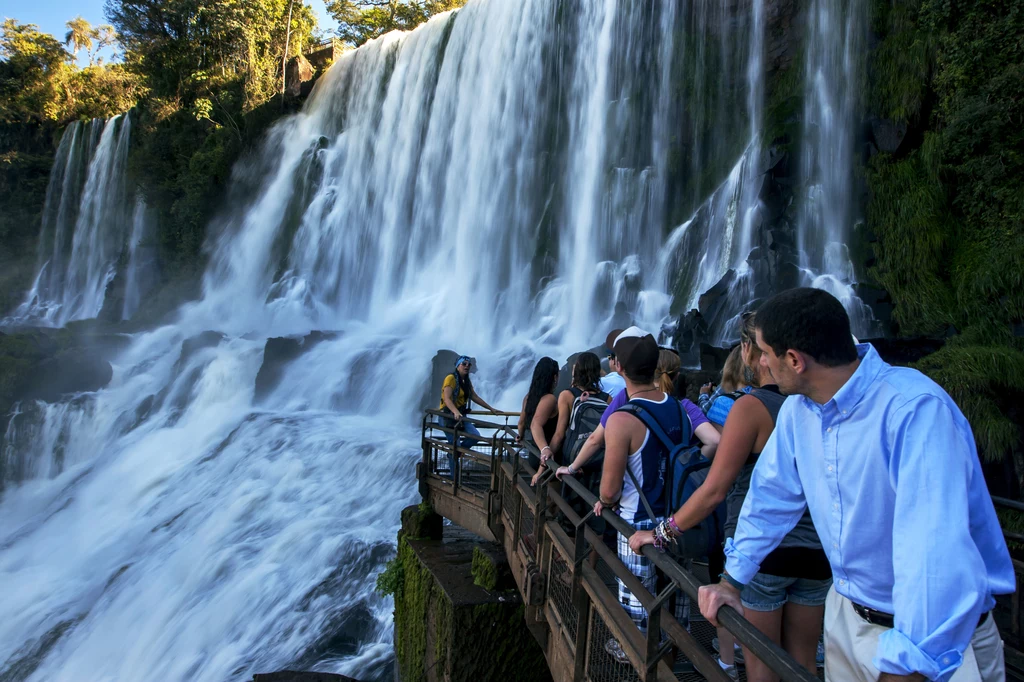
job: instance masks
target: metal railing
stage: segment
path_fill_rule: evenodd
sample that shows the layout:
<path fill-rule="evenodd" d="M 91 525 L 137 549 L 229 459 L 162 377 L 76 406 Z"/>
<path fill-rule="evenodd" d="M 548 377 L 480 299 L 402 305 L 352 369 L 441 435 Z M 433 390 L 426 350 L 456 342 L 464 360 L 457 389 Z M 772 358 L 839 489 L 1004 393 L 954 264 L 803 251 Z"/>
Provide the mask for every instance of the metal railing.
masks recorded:
<path fill-rule="evenodd" d="M 341 41 L 337 38 L 328 38 L 317 43 L 306 46 L 303 50 L 303 54 L 310 54 L 325 49 L 342 45 Z"/>
<path fill-rule="evenodd" d="M 545 652 L 555 680 L 603 682 L 614 680 L 675 680 L 670 653 L 675 647 L 705 679 L 721 682 L 730 681 L 709 650 L 674 615 L 670 601 L 687 596 L 695 606 L 700 582 L 691 570 L 649 545 L 642 550 L 662 574 L 665 587 L 652 595 L 592 527 L 594 495 L 572 476 L 556 482 L 552 460 L 534 490 L 527 481 L 536 471 L 528 464 L 528 454 L 539 457 L 535 445 L 515 443 L 516 429 L 508 420 L 516 413 L 491 413 L 491 420 L 469 415 L 463 421 L 491 434 L 464 446 L 465 426 L 439 422 L 446 415 L 429 409 L 423 420 L 423 460 L 420 466 L 421 493 L 445 516 L 444 506 L 460 525 L 474 524 L 474 515 L 486 516 L 475 523 L 504 545 L 510 566 L 527 605 L 526 624 L 547 629 Z M 718 621 L 785 682 L 812 682 L 818 679 L 731 608 L 723 607 Z M 647 634 L 640 630 L 619 603 L 615 579 L 620 580 L 638 599 L 648 614 Z M 629 538 L 635 529 L 618 515 L 606 510 L 600 517 L 616 531 Z M 605 649 L 605 643 L 614 636 L 629 660 L 628 664 L 619 663 Z"/>
<path fill-rule="evenodd" d="M 1004 641 L 1004 653 L 1009 679 L 1020 679 L 1024 674 L 1024 648 L 1021 607 L 1021 589 L 1024 584 L 1024 562 L 1014 558 L 1012 559 L 1016 580 L 1016 590 L 1013 594 L 998 597 L 995 612 L 1001 635 Z M 995 507 L 1024 513 L 1024 503 L 996 496 L 992 496 Z M 1002 532 L 1009 546 L 1015 543 L 1019 545 L 1024 544 L 1024 534 L 1009 530 L 1004 527 Z"/>

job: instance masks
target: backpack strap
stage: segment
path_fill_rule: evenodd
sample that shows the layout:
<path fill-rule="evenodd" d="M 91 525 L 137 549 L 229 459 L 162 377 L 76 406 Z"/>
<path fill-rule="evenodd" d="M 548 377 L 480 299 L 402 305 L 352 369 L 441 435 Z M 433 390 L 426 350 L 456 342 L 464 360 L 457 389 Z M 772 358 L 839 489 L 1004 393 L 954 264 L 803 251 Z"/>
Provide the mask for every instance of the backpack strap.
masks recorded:
<path fill-rule="evenodd" d="M 647 499 L 646 496 L 637 479 L 630 468 L 627 461 L 626 471 L 630 478 L 635 488 L 637 489 L 639 498 L 648 514 L 650 521 L 653 523 L 656 518 L 652 508 Z"/>
<path fill-rule="evenodd" d="M 469 412 L 471 408 L 471 395 L 472 393 L 471 386 L 468 376 L 464 384 L 456 371 L 447 376 L 450 376 L 454 377 L 455 386 L 452 397 L 453 405 L 457 402 L 458 395 L 461 390 L 465 395 L 466 399 L 463 412 Z"/>
<path fill-rule="evenodd" d="M 650 432 L 659 439 L 666 450 L 666 458 L 677 445 L 671 440 L 654 415 L 643 406 L 631 400 L 617 410 L 631 414 L 642 422 Z M 657 518 L 643 490 L 631 469 L 627 458 L 626 471 L 638 493 L 640 499 L 652 522 Z M 686 431 L 682 404 L 677 400 L 676 402 L 680 412 L 681 426 L 685 436 Z"/>

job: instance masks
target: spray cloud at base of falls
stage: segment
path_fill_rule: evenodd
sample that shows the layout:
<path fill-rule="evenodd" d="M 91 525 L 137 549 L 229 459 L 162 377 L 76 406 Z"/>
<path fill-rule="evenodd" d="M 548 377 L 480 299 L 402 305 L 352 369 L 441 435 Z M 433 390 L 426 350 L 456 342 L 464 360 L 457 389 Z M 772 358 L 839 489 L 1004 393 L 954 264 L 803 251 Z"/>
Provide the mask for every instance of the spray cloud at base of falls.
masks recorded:
<path fill-rule="evenodd" d="M 562 357 L 603 340 L 615 303 L 623 301 L 634 320 L 656 331 L 673 321 L 672 302 L 689 307 L 733 270 L 731 307 L 720 313 L 720 328 L 750 301 L 765 274 L 746 264 L 760 237 L 765 16 L 762 2 L 729 10 L 723 2 L 635 3 L 618 0 L 484 0 L 438 17 L 410 34 L 389 34 L 345 55 L 321 78 L 303 110 L 274 126 L 262 147 L 237 166 L 222 216 L 212 227 L 203 298 L 182 308 L 174 323 L 139 335 L 115 359 L 110 387 L 57 405 L 22 405 L 7 432 L 3 460 L 18 471 L 3 489 L 0 567 L 17 594 L 1 606 L 0 674 L 16 668 L 31 680 L 72 678 L 222 680 L 292 664 L 383 679 L 390 638 L 390 606 L 372 591 L 373 578 L 390 551 L 400 508 L 415 499 L 412 473 L 419 446 L 414 423 L 435 350 L 446 346 L 479 358 L 478 390 L 491 404 L 517 408 L 537 356 Z M 254 379 L 267 358 L 268 337 L 302 336 L 302 351 L 266 395 L 254 396 Z M 89 312 L 48 283 L 49 246 L 34 290 L 45 320 L 58 324 Z M 146 208 L 122 192 L 118 249 L 145 256 Z M 55 188 L 47 209 L 65 244 L 83 223 L 82 188 L 66 195 Z M 80 152 L 57 182 L 86 187 Z M 69 129 L 64 159 L 96 123 Z M 64 260 L 67 274 L 84 269 Z"/>

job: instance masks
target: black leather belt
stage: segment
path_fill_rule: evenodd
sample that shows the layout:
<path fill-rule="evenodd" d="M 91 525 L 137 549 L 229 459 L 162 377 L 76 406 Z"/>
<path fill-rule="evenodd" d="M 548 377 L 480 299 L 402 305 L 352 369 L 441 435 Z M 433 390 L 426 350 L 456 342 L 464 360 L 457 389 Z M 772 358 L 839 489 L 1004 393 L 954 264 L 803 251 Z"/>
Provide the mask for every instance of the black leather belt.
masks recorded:
<path fill-rule="evenodd" d="M 851 603 L 854 610 L 861 618 L 870 623 L 887 628 L 894 628 L 894 615 L 880 611 L 852 602 Z M 980 617 L 978 623 L 979 628 L 983 624 L 991 612 L 985 612 Z"/>

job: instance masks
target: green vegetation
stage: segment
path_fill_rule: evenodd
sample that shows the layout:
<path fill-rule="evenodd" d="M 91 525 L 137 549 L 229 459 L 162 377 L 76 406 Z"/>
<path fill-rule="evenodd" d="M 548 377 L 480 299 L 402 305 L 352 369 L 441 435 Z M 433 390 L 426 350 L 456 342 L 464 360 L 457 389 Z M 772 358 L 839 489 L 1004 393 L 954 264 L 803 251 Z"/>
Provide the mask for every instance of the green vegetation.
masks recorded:
<path fill-rule="evenodd" d="M 875 31 L 883 38 L 872 58 L 868 100 L 875 115 L 909 127 L 905 139 L 893 154 L 877 154 L 870 162 L 867 176 L 871 194 L 868 210 L 869 225 L 877 238 L 872 276 L 889 292 L 895 305 L 894 318 L 902 335 L 953 334 L 944 349 L 920 361 L 919 366 L 948 390 L 971 421 L 981 454 L 992 461 L 1021 452 L 1021 432 L 1009 413 L 1024 391 L 1024 341 L 1020 333 L 1024 311 L 1024 111 L 1024 3 L 987 0 L 917 0 L 901 3 L 878 0 L 874 6 Z"/>
<path fill-rule="evenodd" d="M 0 28 L 0 315 L 14 307 L 30 284 L 35 265 L 35 245 L 52 158 L 64 127 L 73 121 L 108 117 L 135 109 L 129 164 L 131 180 L 160 221 L 157 231 L 164 285 L 140 314 L 150 318 L 195 292 L 204 265 L 201 252 L 208 224 L 221 207 L 234 162 L 255 145 L 273 122 L 301 104 L 283 96 L 285 62 L 321 40 L 312 6 L 301 0 L 215 0 L 201 4 L 185 0 L 107 0 L 105 8 L 110 25 L 94 27 L 80 16 L 70 20 L 62 40 L 10 18 Z M 352 46 L 394 29 L 410 29 L 439 12 L 461 6 L 464 0 L 419 0 L 380 2 L 336 2 L 331 9 L 342 23 L 338 34 Z M 116 43 L 122 60 L 106 65 L 95 55 Z M 84 51 L 89 65 L 79 69 L 75 58 Z"/>
<path fill-rule="evenodd" d="M 339 24 L 338 37 L 350 45 L 356 47 L 393 30 L 410 30 L 439 13 L 462 7 L 467 0 L 326 0 L 326 6 L 329 13 Z"/>

